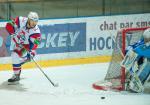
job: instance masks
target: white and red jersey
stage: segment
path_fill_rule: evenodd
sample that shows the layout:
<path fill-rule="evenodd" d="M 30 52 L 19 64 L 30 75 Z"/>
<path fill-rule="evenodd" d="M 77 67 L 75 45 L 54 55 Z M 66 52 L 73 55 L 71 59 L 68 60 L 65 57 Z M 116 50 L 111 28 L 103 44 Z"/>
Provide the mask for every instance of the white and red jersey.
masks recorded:
<path fill-rule="evenodd" d="M 29 54 L 31 54 L 33 55 L 33 52 L 35 56 L 35 53 L 34 53 L 38 46 L 41 40 L 41 34 L 39 29 L 37 25 L 34 28 L 30 28 L 30 30 L 27 26 L 28 22 L 28 18 L 24 17 L 23 17 L 19 16 L 21 17 L 16 17 L 16 18 L 10 21 L 6 24 L 6 29 L 11 36 L 12 36 L 12 40 L 15 44 L 14 48 L 11 54 L 12 58 L 13 68 L 13 70 L 15 74 L 19 74 L 21 70 L 21 65 L 28 61 L 28 59 L 31 59 Z"/>
<path fill-rule="evenodd" d="M 39 43 L 41 39 L 41 35 L 40 30 L 37 25 L 33 28 L 27 28 L 27 23 L 28 19 L 27 17 L 23 17 L 19 16 L 21 17 L 17 17 L 12 21 L 7 23 L 6 25 L 6 29 L 10 35 L 15 34 L 13 37 L 13 41 L 16 43 L 23 45 L 27 50 L 36 50 L 36 49 L 38 45 L 38 43 L 35 43 L 38 41 Z M 19 50 L 17 44 L 14 48 L 14 50 L 17 50 L 18 48 L 19 52 L 18 51 L 16 52 L 20 53 L 20 48 Z"/>

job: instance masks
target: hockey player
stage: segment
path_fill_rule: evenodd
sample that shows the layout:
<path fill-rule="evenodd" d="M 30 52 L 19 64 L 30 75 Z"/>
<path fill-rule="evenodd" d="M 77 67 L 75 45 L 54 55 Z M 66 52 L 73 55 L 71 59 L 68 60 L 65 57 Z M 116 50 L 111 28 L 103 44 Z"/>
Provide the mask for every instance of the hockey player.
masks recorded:
<path fill-rule="evenodd" d="M 127 71 L 128 69 L 130 76 L 127 86 L 127 90 L 128 89 L 135 92 L 142 92 L 144 91 L 144 87 L 143 86 L 150 77 L 150 28 L 149 28 L 144 31 L 143 36 L 140 41 L 139 41 L 136 43 L 132 45 L 130 45 L 128 46 L 126 51 L 126 55 L 124 59 L 121 64 L 122 64 L 122 66 L 126 68 Z"/>
<path fill-rule="evenodd" d="M 38 14 L 35 12 L 30 12 L 28 15 L 28 17 L 24 17 L 20 16 L 10 21 L 6 24 L 6 29 L 10 35 L 12 40 L 14 44 L 14 46 L 13 50 L 11 54 L 12 58 L 12 65 L 14 74 L 13 75 L 9 80 L 8 78 L 8 82 L 12 83 L 16 82 L 20 80 L 21 68 L 21 66 L 25 63 L 30 61 L 32 57 L 34 57 L 36 53 L 35 52 L 35 51 L 40 43 L 41 38 L 41 34 L 37 24 L 39 19 Z"/>

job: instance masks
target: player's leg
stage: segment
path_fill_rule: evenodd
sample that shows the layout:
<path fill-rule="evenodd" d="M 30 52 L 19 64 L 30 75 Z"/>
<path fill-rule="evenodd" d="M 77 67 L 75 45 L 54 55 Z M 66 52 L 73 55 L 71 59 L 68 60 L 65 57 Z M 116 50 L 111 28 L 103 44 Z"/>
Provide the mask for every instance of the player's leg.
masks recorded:
<path fill-rule="evenodd" d="M 9 80 L 8 78 L 8 82 L 15 82 L 20 80 L 21 68 L 21 59 L 17 53 L 16 52 L 12 52 L 11 57 L 12 55 L 12 61 L 13 65 L 12 63 L 13 69 L 13 75 Z"/>
<path fill-rule="evenodd" d="M 145 83 L 147 80 L 150 74 L 150 60 L 146 58 L 145 57 L 143 65 L 140 67 L 140 71 L 138 73 L 140 79 L 142 83 L 142 84 L 146 84 Z"/>
<path fill-rule="evenodd" d="M 138 70 L 134 70 L 132 71 L 136 71 L 138 72 L 134 72 L 131 76 L 131 78 L 128 88 L 129 86 L 129 89 L 135 92 L 143 92 L 144 90 L 144 85 L 148 79 L 148 78 L 150 74 L 150 62 L 146 60 L 148 59 L 146 58 L 142 59 L 144 60 L 143 63 L 138 66 Z"/>
<path fill-rule="evenodd" d="M 8 79 L 8 82 L 15 82 L 20 80 L 21 69 L 21 65 L 22 65 L 27 62 L 30 62 L 32 60 L 28 57 L 28 53 L 26 52 L 27 51 L 22 48 L 21 49 L 19 48 L 15 50 L 14 50 L 11 55 L 12 57 L 12 61 L 13 65 L 12 63 L 13 69 L 14 74 L 13 74 L 12 78 Z"/>
<path fill-rule="evenodd" d="M 132 67 L 129 72 L 130 74 L 130 76 L 127 87 L 128 87 L 128 90 L 136 92 L 143 92 L 144 89 L 140 79 L 139 78 L 137 74 L 138 70 L 139 72 L 138 68 L 137 61 L 135 61 L 132 66 Z"/>

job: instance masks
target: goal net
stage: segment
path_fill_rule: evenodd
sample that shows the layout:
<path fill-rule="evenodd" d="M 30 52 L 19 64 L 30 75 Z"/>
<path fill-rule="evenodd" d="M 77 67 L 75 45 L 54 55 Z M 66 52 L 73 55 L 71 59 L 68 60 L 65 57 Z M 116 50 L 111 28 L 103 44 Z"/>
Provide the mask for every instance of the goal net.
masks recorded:
<path fill-rule="evenodd" d="M 147 29 L 147 27 L 143 28 L 131 28 L 123 29 L 117 33 L 117 35 L 114 39 L 112 35 L 112 37 L 114 41 L 114 46 L 112 54 L 112 58 L 109 66 L 108 69 L 107 73 L 104 80 L 100 81 L 97 82 L 93 84 L 93 88 L 100 90 L 111 90 L 109 89 L 118 90 L 124 90 L 125 88 L 126 75 L 125 70 L 120 64 L 123 59 L 125 51 L 125 48 L 129 45 L 133 44 L 140 40 L 145 29 Z"/>

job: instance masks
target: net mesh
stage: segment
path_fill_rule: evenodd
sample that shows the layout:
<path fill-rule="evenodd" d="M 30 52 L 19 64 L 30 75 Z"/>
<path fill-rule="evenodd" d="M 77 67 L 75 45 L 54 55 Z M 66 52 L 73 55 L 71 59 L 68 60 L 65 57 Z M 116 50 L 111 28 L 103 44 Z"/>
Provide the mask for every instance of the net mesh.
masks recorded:
<path fill-rule="evenodd" d="M 115 39 L 114 44 L 114 48 L 112 54 L 112 58 L 109 66 L 108 71 L 106 75 L 105 80 L 107 80 L 117 78 L 121 78 L 121 68 L 120 64 L 123 59 L 123 57 L 121 53 L 123 53 L 122 51 L 126 49 L 122 49 L 123 44 L 122 41 L 123 40 L 125 40 L 125 44 L 127 44 L 124 46 L 127 46 L 135 43 L 140 40 L 140 39 L 142 35 L 144 30 L 140 29 L 142 30 L 131 30 L 127 29 L 129 30 L 125 32 L 125 39 L 122 39 L 122 37 L 123 31 L 119 32 L 118 33 Z"/>

